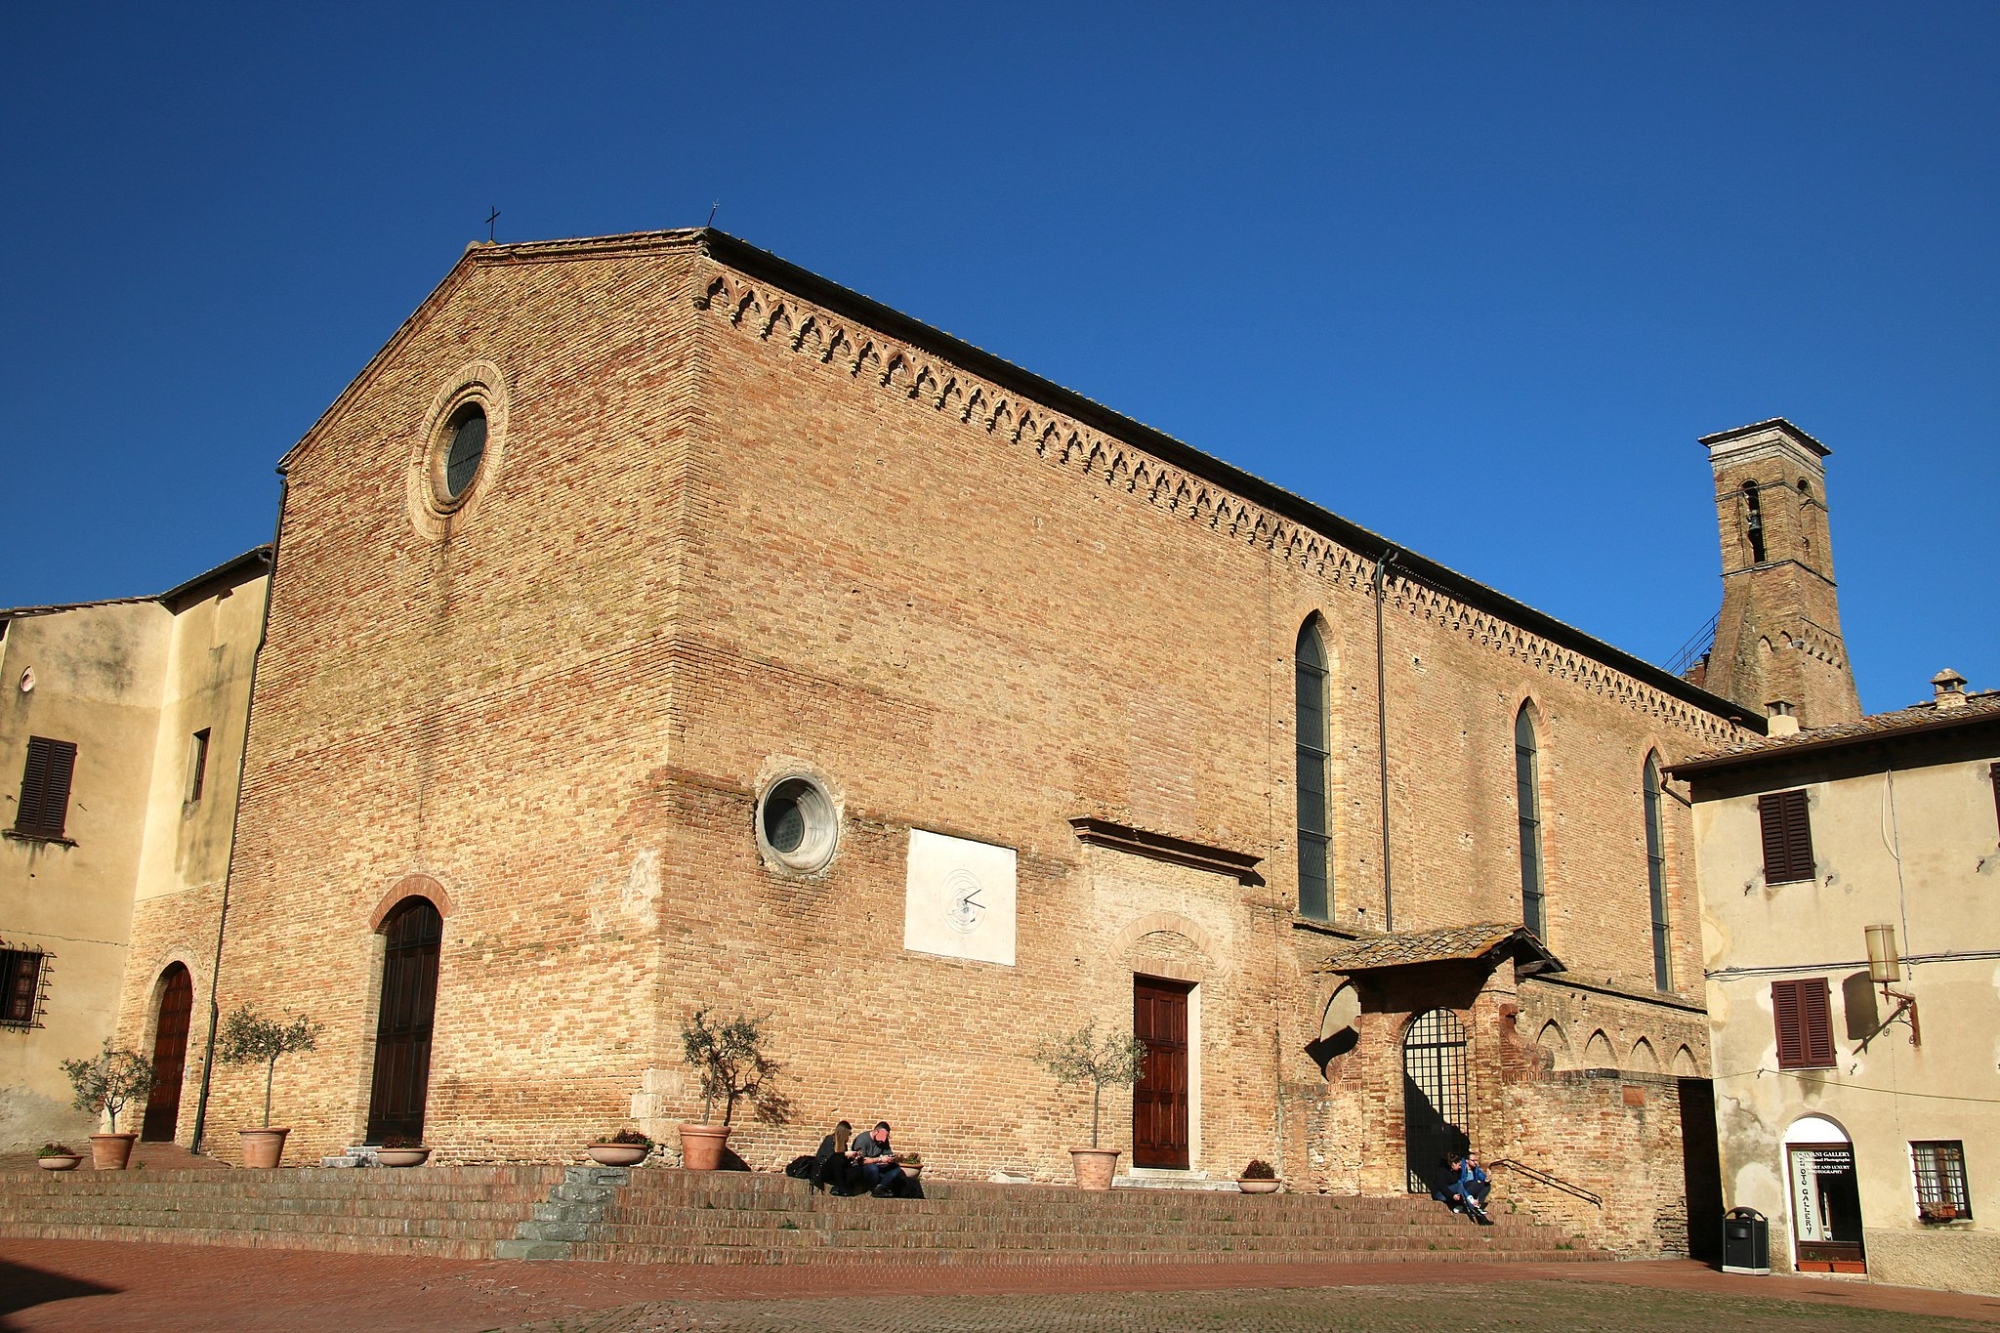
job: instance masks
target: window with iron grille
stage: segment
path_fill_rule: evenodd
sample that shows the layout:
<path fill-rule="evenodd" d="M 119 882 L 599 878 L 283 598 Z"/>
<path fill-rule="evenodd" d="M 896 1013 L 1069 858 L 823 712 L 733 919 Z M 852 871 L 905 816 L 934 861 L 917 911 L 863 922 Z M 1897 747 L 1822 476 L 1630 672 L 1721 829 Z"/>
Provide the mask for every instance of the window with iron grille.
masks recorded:
<path fill-rule="evenodd" d="M 0 1025 L 15 1027 L 38 1026 L 45 955 L 38 951 L 7 949 L 0 949 Z"/>
<path fill-rule="evenodd" d="M 22 836 L 55 840 L 63 838 L 77 749 L 74 743 L 31 735 L 28 744 L 14 831 Z"/>
<path fill-rule="evenodd" d="M 1944 1221 L 1971 1218 L 1962 1141 L 1925 1141 L 1911 1143 L 1919 1211 L 1924 1220 Z"/>
<path fill-rule="evenodd" d="M 1772 985 L 1773 1014 L 1776 1029 L 1778 1066 L 1782 1069 L 1830 1068 L 1835 1064 L 1835 1050 L 1831 1024 L 1829 987 L 1825 977 L 1775 981 Z"/>
<path fill-rule="evenodd" d="M 1761 825 L 1765 883 L 1772 884 L 1814 879 L 1815 869 L 1806 792 L 1802 789 L 1760 796 L 1758 806 Z"/>

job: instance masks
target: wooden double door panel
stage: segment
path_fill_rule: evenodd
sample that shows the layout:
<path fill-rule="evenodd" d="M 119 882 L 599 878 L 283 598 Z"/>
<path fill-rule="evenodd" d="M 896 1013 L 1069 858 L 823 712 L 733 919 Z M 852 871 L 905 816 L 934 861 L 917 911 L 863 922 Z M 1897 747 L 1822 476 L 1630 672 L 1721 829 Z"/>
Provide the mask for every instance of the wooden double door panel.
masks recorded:
<path fill-rule="evenodd" d="M 1144 1064 L 1133 1091 L 1133 1164 L 1142 1168 L 1187 1169 L 1190 1164 L 1189 998 L 1192 984 L 1140 976 L 1134 978 L 1134 1036 L 1147 1047 Z"/>
<path fill-rule="evenodd" d="M 424 1125 L 442 930 L 441 915 L 427 899 L 413 898 L 396 907 L 383 926 L 386 941 L 367 1141 L 376 1144 L 389 1134 L 421 1139 Z"/>
<path fill-rule="evenodd" d="M 163 975 L 152 1060 L 155 1076 L 148 1095 L 141 1135 L 145 1142 L 173 1142 L 176 1136 L 193 999 L 191 976 L 185 966 L 175 963 Z"/>

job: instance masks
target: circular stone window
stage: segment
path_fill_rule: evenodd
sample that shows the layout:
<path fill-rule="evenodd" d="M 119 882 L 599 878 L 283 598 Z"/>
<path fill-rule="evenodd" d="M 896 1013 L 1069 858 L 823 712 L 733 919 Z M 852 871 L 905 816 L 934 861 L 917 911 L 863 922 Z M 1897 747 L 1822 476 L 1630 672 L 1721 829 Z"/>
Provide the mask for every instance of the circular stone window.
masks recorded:
<path fill-rule="evenodd" d="M 832 799 L 820 784 L 809 777 L 793 776 L 778 781 L 767 791 L 756 812 L 756 833 L 760 850 L 780 867 L 797 872 L 819 871 L 831 860 L 837 839 L 837 817 Z"/>
<path fill-rule="evenodd" d="M 436 469 L 437 497 L 441 505 L 454 505 L 463 497 L 477 476 L 486 451 L 488 424 L 486 413 L 480 403 L 472 402 L 461 407 L 448 419 L 440 441 Z"/>

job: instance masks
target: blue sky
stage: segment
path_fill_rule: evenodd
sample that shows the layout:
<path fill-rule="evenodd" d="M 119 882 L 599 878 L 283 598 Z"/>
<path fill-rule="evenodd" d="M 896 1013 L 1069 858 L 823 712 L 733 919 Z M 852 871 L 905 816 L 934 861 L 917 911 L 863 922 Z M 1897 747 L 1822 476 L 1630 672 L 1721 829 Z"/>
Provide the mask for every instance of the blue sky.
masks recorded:
<path fill-rule="evenodd" d="M 5 7 L 0 26 L 0 455 L 10 480 L 0 532 L 0 606 L 156 591 L 269 537 L 277 497 L 273 465 L 449 267 L 497 204 L 502 241 L 700 224 L 718 199 L 717 225 L 1185 439 L 1642 656 L 1664 661 L 1718 606 L 1719 560 L 1702 433 L 1784 414 L 1833 447 L 1828 486 L 1845 627 L 1866 707 L 1879 711 L 1929 696 L 1927 677 L 1949 663 L 1982 688 L 2000 687 L 2000 625 L 1992 574 L 2000 516 L 2000 5 L 1658 5 L 975 6 L 348 5 Z"/>

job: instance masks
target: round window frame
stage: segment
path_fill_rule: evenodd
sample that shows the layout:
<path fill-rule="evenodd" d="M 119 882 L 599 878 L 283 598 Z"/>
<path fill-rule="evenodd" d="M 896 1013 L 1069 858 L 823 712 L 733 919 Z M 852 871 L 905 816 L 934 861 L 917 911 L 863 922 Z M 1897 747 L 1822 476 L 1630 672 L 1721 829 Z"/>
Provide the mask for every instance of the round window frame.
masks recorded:
<path fill-rule="evenodd" d="M 820 874 L 831 864 L 840 846 L 841 808 L 826 784 L 816 774 L 790 769 L 774 777 L 763 789 L 753 810 L 753 832 L 760 855 L 770 869 L 784 874 L 803 876 Z M 785 853 L 771 843 L 765 832 L 773 801 L 795 786 L 805 790 L 799 805 L 807 828 L 798 848 Z"/>
<path fill-rule="evenodd" d="M 422 537 L 442 541 L 476 509 L 482 498 L 497 486 L 506 454 L 509 402 L 505 377 L 497 365 L 483 360 L 468 363 L 453 374 L 434 397 L 422 425 L 413 442 L 408 461 L 406 497 L 413 526 Z M 457 496 L 449 496 L 446 484 L 450 449 L 457 426 L 470 406 L 478 408 L 487 420 L 486 444 L 477 469 Z"/>

